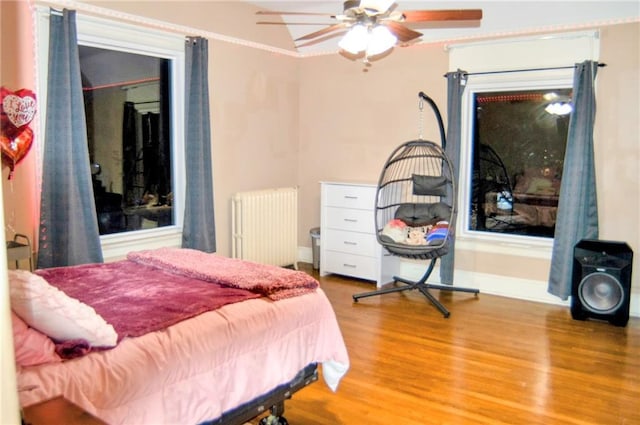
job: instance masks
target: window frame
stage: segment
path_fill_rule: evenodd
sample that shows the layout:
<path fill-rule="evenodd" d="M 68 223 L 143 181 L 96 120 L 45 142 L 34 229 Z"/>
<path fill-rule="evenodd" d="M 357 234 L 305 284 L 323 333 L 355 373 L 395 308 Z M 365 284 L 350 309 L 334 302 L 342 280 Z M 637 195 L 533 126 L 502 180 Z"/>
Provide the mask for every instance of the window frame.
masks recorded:
<path fill-rule="evenodd" d="M 553 243 L 553 238 L 540 237 L 470 230 L 470 214 L 471 204 L 470 193 L 472 185 L 473 138 L 474 132 L 473 126 L 475 111 L 474 97 L 477 93 L 525 90 L 550 90 L 562 88 L 572 88 L 573 82 L 573 69 L 566 70 L 537 71 L 534 75 L 522 75 L 494 74 L 483 76 L 469 76 L 462 100 L 460 166 L 458 200 L 457 239 L 462 242 L 479 243 L 487 244 L 488 251 L 503 251 L 505 247 L 512 255 L 514 248 L 521 248 L 526 250 L 528 257 L 531 253 L 530 249 L 535 249 L 539 255 L 545 257 L 550 254 Z"/>
<path fill-rule="evenodd" d="M 120 21 L 76 13 L 77 36 L 79 45 L 95 47 L 169 59 L 171 63 L 171 139 L 173 204 L 174 224 L 164 227 L 101 235 L 100 239 L 104 261 L 125 257 L 126 253 L 134 249 L 150 249 L 166 246 L 181 246 L 182 238 L 186 183 L 184 149 L 184 136 L 185 36 L 145 27 L 128 24 Z M 37 85 L 39 89 L 39 131 L 38 142 L 40 146 L 44 146 L 44 134 L 46 115 L 46 104 L 50 8 L 43 6 L 37 6 L 36 14 L 37 18 Z"/>

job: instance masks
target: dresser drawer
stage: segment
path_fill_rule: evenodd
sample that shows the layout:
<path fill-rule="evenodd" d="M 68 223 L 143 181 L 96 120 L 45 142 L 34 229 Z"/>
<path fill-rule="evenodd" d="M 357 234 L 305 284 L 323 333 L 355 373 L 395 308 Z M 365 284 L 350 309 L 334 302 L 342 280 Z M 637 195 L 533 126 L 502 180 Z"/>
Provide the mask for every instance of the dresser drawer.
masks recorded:
<path fill-rule="evenodd" d="M 332 251 L 325 251 L 325 255 L 322 259 L 325 264 L 325 268 L 327 272 L 360 278 L 368 280 L 376 280 L 376 259 L 373 257 L 368 257 Z"/>
<path fill-rule="evenodd" d="M 374 257 L 376 254 L 377 241 L 374 234 L 360 233 L 341 230 L 327 229 L 322 235 L 322 244 L 326 244 L 326 249 L 329 250 L 354 254 L 364 256 L 369 256 Z"/>
<path fill-rule="evenodd" d="M 378 288 L 388 281 L 398 272 L 398 265 L 396 261 L 391 261 L 391 256 L 383 256 L 383 250 L 378 243 L 375 232 L 375 202 L 376 188 L 375 184 L 336 182 L 321 182 L 321 212 L 320 277 L 332 273 L 374 281 Z"/>
<path fill-rule="evenodd" d="M 327 207 L 325 208 L 326 218 L 326 225 L 328 228 L 352 231 L 357 232 L 369 233 L 373 234 L 375 225 L 374 220 L 373 210 L 364 210 L 345 208 Z"/>
<path fill-rule="evenodd" d="M 327 187 L 326 198 L 326 206 L 346 208 L 362 209 L 373 210 L 375 203 L 376 188 L 368 186 L 333 185 L 332 185 Z"/>

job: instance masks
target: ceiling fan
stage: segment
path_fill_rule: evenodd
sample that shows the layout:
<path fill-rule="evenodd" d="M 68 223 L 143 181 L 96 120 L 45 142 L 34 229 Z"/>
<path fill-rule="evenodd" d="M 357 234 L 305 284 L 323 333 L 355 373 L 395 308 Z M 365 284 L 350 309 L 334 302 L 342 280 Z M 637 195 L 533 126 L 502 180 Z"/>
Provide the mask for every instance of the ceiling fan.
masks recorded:
<path fill-rule="evenodd" d="M 393 0 L 346 0 L 344 4 L 343 13 L 334 15 L 310 12 L 258 11 L 257 15 L 275 15 L 322 16 L 329 17 L 337 22 L 316 31 L 305 35 L 294 40 L 298 47 L 313 44 L 335 35 L 347 32 L 338 44 L 340 48 L 354 55 L 364 52 L 366 58 L 382 54 L 397 44 L 406 45 L 419 39 L 423 34 L 410 28 L 406 24 L 429 22 L 458 21 L 478 21 L 482 19 L 482 9 L 395 11 L 396 5 Z M 293 23 L 281 22 L 258 22 L 258 24 L 271 24 L 290 25 Z"/>

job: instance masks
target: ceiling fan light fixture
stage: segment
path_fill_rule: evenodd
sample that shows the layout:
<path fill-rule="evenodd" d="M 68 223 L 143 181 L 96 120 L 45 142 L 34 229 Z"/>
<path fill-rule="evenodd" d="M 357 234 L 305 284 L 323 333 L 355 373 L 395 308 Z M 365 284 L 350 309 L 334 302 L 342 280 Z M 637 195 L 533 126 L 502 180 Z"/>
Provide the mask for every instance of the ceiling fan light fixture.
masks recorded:
<path fill-rule="evenodd" d="M 340 48 L 352 54 L 356 54 L 367 49 L 368 43 L 368 31 L 366 27 L 362 24 L 358 24 L 353 26 L 341 40 L 338 44 Z"/>
<path fill-rule="evenodd" d="M 367 56 L 373 56 L 378 55 L 394 47 L 397 41 L 397 37 L 384 25 L 377 25 L 371 29 L 369 34 L 369 38 L 366 50 Z"/>

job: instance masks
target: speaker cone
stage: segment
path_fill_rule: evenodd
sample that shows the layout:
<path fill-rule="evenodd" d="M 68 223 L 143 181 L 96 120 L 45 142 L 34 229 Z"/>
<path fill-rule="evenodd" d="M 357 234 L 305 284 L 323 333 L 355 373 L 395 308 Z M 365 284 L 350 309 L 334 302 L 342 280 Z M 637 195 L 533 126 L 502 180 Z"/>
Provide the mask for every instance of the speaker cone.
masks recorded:
<path fill-rule="evenodd" d="M 617 279 L 610 275 L 602 272 L 595 272 L 584 277 L 580 283 L 578 289 L 578 294 L 583 307 L 594 313 L 601 314 L 609 314 L 614 312 L 619 309 L 624 300 L 624 290 L 621 283 Z"/>

